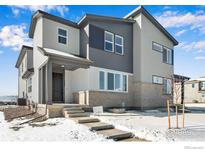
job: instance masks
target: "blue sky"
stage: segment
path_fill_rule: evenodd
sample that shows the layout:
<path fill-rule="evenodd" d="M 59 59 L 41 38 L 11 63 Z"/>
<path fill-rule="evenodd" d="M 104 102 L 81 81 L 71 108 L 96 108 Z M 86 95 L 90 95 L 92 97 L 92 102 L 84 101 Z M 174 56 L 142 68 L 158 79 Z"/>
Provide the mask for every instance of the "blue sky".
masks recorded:
<path fill-rule="evenodd" d="M 30 23 L 31 15 L 38 9 L 40 9 L 53 14 L 76 22 L 86 13 L 119 17 L 122 17 L 138 6 L 132 6 L 126 5 L 128 6 L 0 6 L 0 77 L 0 95 L 10 95 L 17 94 L 17 90 L 18 86 L 17 81 L 17 69 L 14 67 L 19 54 L 19 50 L 22 44 L 31 45 L 32 40 L 28 39 L 28 31 Z M 180 44 L 175 49 L 175 73 L 181 74 L 195 78 L 205 75 L 205 6 L 144 6 L 167 30 L 178 40 Z"/>

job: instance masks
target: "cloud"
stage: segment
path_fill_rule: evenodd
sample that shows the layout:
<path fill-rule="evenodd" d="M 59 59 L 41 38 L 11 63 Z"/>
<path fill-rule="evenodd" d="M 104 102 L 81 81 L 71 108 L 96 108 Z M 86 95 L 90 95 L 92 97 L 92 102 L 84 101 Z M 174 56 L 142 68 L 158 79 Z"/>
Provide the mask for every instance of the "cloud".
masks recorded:
<path fill-rule="evenodd" d="M 181 27 L 190 26 L 190 30 L 198 29 L 198 30 L 204 34 L 205 34 L 205 12 L 200 10 L 193 13 L 190 12 L 182 13 L 178 11 L 174 11 L 168 10 L 169 11 L 165 10 L 161 15 L 157 15 L 156 17 L 159 22 L 165 27 L 176 28 L 177 26 L 177 28 Z"/>
<path fill-rule="evenodd" d="M 185 30 L 178 31 L 175 35 L 176 36 L 180 36 L 186 32 L 188 30 L 183 29 Z"/>
<path fill-rule="evenodd" d="M 197 60 L 205 60 L 205 56 L 198 56 L 193 59 Z"/>
<path fill-rule="evenodd" d="M 0 51 L 0 55 L 4 53 L 1 49 Z"/>
<path fill-rule="evenodd" d="M 186 51 L 197 51 L 199 53 L 203 52 L 204 50 L 205 52 L 205 40 L 201 40 L 201 41 L 192 42 L 192 43 L 187 42 L 183 42 L 179 44 L 177 48 L 180 48 Z"/>
<path fill-rule="evenodd" d="M 69 10 L 69 8 L 63 5 L 16 5 L 11 7 L 12 9 L 13 14 L 15 15 L 16 12 L 20 12 L 21 8 L 23 10 L 28 10 L 32 12 L 34 12 L 38 10 L 47 11 L 45 12 L 55 11 L 59 13 L 60 15 L 64 17 L 66 12 L 70 11 Z"/>
<path fill-rule="evenodd" d="M 14 7 L 11 7 L 12 12 L 15 17 L 19 16 L 20 12 L 20 10 Z"/>
<path fill-rule="evenodd" d="M 28 37 L 28 33 L 25 32 L 26 28 L 26 26 L 25 24 L 22 24 L 18 25 L 7 25 L 1 28 L 0 31 L 0 45 L 4 47 L 10 47 L 14 50 L 16 50 L 14 51 L 20 50 L 21 46 L 23 45 L 27 45 L 31 46 L 32 44 L 31 38 L 30 40 Z"/>

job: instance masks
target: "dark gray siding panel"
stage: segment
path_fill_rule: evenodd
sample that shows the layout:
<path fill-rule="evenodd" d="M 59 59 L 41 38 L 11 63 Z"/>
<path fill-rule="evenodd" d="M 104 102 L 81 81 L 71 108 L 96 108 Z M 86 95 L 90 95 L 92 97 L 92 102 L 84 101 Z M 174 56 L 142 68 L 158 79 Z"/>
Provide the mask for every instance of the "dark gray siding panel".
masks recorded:
<path fill-rule="evenodd" d="M 131 73 L 133 73 L 133 28 L 132 24 L 128 23 L 118 22 L 98 21 L 89 21 L 89 25 L 91 25 L 107 31 L 111 32 L 118 35 L 123 36 L 124 40 L 124 56 L 104 51 L 104 35 L 103 37 L 103 41 L 101 35 L 97 35 L 91 34 L 95 32 L 89 32 L 90 35 L 95 37 L 94 38 L 90 38 L 90 42 L 89 55 L 90 60 L 94 61 L 93 66 L 99 67 L 116 70 Z M 93 30 L 91 27 L 88 31 Z M 96 43 L 98 45 L 93 45 Z M 100 36 L 100 38 L 97 37 Z M 103 48 L 102 46 L 103 43 Z"/>
<path fill-rule="evenodd" d="M 90 47 L 103 50 L 104 48 L 104 29 L 100 28 L 90 24 L 89 27 L 89 45 Z"/>

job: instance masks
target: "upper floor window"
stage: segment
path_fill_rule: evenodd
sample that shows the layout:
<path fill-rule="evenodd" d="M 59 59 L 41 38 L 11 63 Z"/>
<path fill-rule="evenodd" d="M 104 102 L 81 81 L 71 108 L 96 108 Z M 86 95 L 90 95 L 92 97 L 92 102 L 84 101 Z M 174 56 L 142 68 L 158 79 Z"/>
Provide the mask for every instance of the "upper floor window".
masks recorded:
<path fill-rule="evenodd" d="M 199 84 L 199 90 L 204 91 L 205 91 L 205 81 L 200 81 Z"/>
<path fill-rule="evenodd" d="M 58 43 L 65 44 L 67 44 L 67 30 L 60 28 L 58 28 Z"/>
<path fill-rule="evenodd" d="M 162 45 L 159 44 L 155 42 L 153 42 L 152 45 L 152 49 L 157 51 L 162 52 L 163 50 L 163 49 Z"/>
<path fill-rule="evenodd" d="M 24 68 L 24 64 L 22 60 L 21 70 L 23 74 Z"/>
<path fill-rule="evenodd" d="M 105 42 L 104 46 L 105 50 L 110 52 L 114 52 L 114 34 L 109 32 L 105 31 L 105 38 L 104 42 L 105 40 L 104 44 Z"/>
<path fill-rule="evenodd" d="M 163 84 L 163 78 L 158 76 L 152 76 L 152 82 L 155 84 Z"/>
<path fill-rule="evenodd" d="M 173 53 L 171 49 L 164 47 L 163 48 L 163 62 L 169 64 L 173 64 Z"/>
<path fill-rule="evenodd" d="M 123 55 L 123 37 L 119 36 L 120 35 L 115 35 L 115 52 L 118 54 Z"/>

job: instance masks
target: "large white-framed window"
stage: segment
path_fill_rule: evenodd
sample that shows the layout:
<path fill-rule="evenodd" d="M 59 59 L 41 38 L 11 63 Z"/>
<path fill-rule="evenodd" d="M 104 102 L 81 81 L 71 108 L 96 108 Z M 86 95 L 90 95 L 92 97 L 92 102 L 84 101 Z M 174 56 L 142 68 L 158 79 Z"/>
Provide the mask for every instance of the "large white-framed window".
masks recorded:
<path fill-rule="evenodd" d="M 110 32 L 106 31 L 105 30 L 104 37 L 104 50 L 110 52 L 114 52 L 114 34 Z"/>
<path fill-rule="evenodd" d="M 159 76 L 153 75 L 152 77 L 152 81 L 154 84 L 158 84 L 162 85 L 163 83 L 163 78 Z"/>
<path fill-rule="evenodd" d="M 162 52 L 163 50 L 163 46 L 162 45 L 155 42 L 152 42 L 152 49 L 157 51 Z"/>
<path fill-rule="evenodd" d="M 116 35 L 115 36 L 115 52 L 118 54 L 123 55 L 124 53 L 124 40 L 122 36 Z"/>
<path fill-rule="evenodd" d="M 166 94 L 170 94 L 168 95 L 172 94 L 172 80 L 170 79 L 164 78 L 163 81 L 163 93 Z"/>
<path fill-rule="evenodd" d="M 171 49 L 164 47 L 163 48 L 163 62 L 169 64 L 173 64 L 173 54 L 172 56 L 173 53 Z"/>
<path fill-rule="evenodd" d="M 65 46 L 68 42 L 68 33 L 66 29 L 62 28 L 58 28 L 58 43 L 65 44 Z"/>
<path fill-rule="evenodd" d="M 109 71 L 99 71 L 99 90 L 108 91 L 125 92 L 129 91 L 128 90 L 128 85 L 127 74 L 115 72 Z"/>
<path fill-rule="evenodd" d="M 100 71 L 99 74 L 99 89 L 101 90 L 105 90 L 105 72 L 104 71 Z"/>

